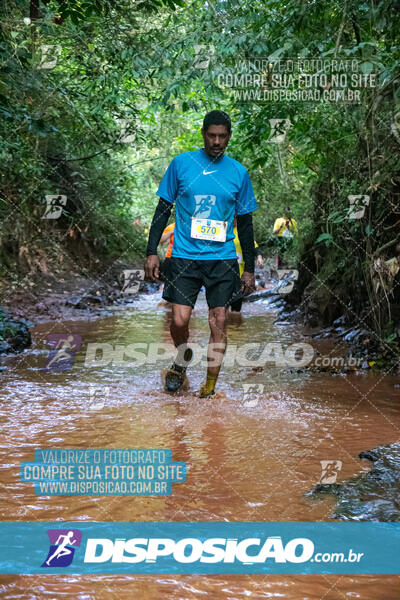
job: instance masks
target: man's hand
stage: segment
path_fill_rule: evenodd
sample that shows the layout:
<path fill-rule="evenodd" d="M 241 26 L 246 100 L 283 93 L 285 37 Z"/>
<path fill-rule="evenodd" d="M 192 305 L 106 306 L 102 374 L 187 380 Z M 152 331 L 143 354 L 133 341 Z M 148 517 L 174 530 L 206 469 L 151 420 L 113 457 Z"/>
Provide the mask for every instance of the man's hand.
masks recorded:
<path fill-rule="evenodd" d="M 145 267 L 145 276 L 146 280 L 149 280 L 153 282 L 159 279 L 159 273 L 160 261 L 158 255 L 149 255 L 146 260 Z"/>
<path fill-rule="evenodd" d="M 242 292 L 244 296 L 246 296 L 255 291 L 255 278 L 254 273 L 250 273 L 245 271 L 242 276 L 241 278 L 242 284 Z"/>
<path fill-rule="evenodd" d="M 261 254 L 259 254 L 258 256 L 257 254 L 256 265 L 257 267 L 261 269 L 265 268 L 264 267 L 264 263 L 263 258 Z"/>

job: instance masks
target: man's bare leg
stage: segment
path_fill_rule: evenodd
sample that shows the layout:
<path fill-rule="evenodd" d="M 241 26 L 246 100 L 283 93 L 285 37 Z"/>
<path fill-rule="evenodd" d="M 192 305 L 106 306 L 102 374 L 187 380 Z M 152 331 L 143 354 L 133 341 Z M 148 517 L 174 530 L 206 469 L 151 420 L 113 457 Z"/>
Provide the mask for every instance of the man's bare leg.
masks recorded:
<path fill-rule="evenodd" d="M 227 341 L 226 331 L 227 315 L 227 309 L 224 307 L 218 307 L 209 310 L 209 315 L 210 335 L 207 358 L 208 362 L 207 375 L 206 383 L 200 388 L 200 396 L 205 397 L 213 394 L 220 370 L 223 358 L 225 353 Z"/>
<path fill-rule="evenodd" d="M 178 391 L 182 386 L 185 380 L 185 374 L 187 365 L 191 361 L 193 354 L 192 350 L 188 348 L 187 343 L 189 335 L 189 323 L 192 311 L 192 307 L 184 305 L 174 304 L 172 306 L 172 318 L 170 328 L 171 335 L 175 346 L 179 351 L 172 366 L 167 372 L 165 386 L 167 391 L 174 392 Z"/>
<path fill-rule="evenodd" d="M 184 305 L 176 304 L 172 304 L 172 317 L 170 329 L 171 334 L 174 344 L 177 348 L 183 344 L 186 344 L 189 336 L 189 323 L 191 316 L 192 311 L 192 307 Z"/>

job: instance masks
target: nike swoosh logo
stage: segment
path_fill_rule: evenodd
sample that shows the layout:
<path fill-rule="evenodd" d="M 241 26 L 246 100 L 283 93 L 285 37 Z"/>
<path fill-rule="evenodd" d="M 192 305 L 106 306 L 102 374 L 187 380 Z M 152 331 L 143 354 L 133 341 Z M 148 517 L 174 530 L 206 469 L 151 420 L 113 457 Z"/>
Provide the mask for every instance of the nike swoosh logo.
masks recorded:
<path fill-rule="evenodd" d="M 203 170 L 203 175 L 207 175 L 218 171 L 215 170 L 211 171 L 207 171 Z"/>

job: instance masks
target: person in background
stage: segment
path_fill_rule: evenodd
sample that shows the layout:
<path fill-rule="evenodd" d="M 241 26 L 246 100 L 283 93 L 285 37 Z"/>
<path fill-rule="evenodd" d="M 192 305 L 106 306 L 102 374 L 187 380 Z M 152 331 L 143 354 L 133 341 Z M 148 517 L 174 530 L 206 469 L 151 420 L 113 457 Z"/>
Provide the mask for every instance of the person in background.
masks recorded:
<path fill-rule="evenodd" d="M 239 272 L 241 277 L 244 271 L 244 263 L 242 251 L 238 235 L 237 226 L 237 220 L 235 216 L 233 227 L 235 249 L 239 266 Z M 264 263 L 262 255 L 258 245 L 256 241 L 254 241 L 254 245 L 256 261 L 255 266 L 260 269 L 264 269 Z M 243 298 L 238 298 L 230 304 L 230 308 L 232 312 L 236 313 L 240 313 L 242 306 Z"/>
<path fill-rule="evenodd" d="M 165 228 L 161 237 L 160 242 L 162 244 L 166 244 L 169 240 L 169 245 L 166 253 L 165 258 L 170 258 L 171 256 L 173 244 L 174 236 L 175 222 L 173 222 Z"/>
<path fill-rule="evenodd" d="M 173 222 L 165 228 L 161 237 L 160 242 L 161 244 L 165 244 L 169 242 L 168 248 L 165 257 L 164 261 L 160 268 L 161 273 L 164 281 L 168 272 L 168 267 L 172 251 L 174 238 L 175 222 Z"/>
<path fill-rule="evenodd" d="M 298 232 L 297 224 L 295 220 L 291 215 L 291 210 L 290 206 L 286 206 L 281 217 L 276 219 L 273 228 L 273 233 L 277 238 L 276 268 L 278 269 L 279 266 L 280 256 L 290 245 L 294 234 Z"/>

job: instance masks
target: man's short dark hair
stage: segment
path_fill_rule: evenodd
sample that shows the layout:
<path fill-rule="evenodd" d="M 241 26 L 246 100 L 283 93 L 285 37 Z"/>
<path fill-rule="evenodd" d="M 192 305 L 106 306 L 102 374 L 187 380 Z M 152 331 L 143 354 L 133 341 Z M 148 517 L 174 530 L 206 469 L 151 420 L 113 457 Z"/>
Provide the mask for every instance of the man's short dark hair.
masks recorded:
<path fill-rule="evenodd" d="M 284 208 L 284 212 L 289 213 L 291 212 L 291 207 L 289 206 L 285 206 Z"/>
<path fill-rule="evenodd" d="M 214 110 L 207 113 L 204 118 L 203 123 L 203 128 L 205 133 L 211 125 L 224 125 L 229 133 L 231 130 L 231 122 L 230 118 L 226 112 L 219 110 Z"/>

